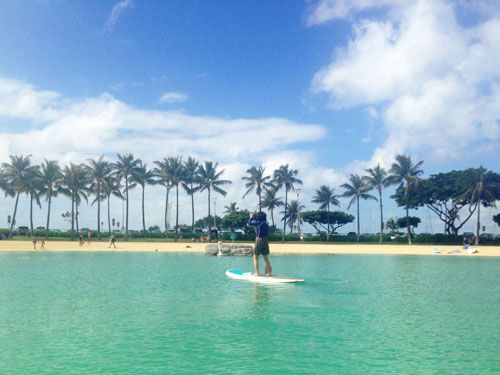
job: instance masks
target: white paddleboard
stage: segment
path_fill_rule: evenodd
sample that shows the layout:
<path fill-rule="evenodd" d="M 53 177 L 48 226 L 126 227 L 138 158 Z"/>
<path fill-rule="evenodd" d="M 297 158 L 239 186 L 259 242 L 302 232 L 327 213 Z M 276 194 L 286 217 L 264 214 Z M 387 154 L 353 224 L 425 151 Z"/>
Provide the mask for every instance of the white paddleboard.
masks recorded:
<path fill-rule="evenodd" d="M 235 279 L 249 281 L 259 283 L 271 284 L 284 283 L 290 283 L 303 282 L 305 279 L 292 278 L 280 276 L 257 276 L 250 272 L 245 272 L 240 270 L 234 269 L 230 269 L 225 272 L 226 276 Z"/>

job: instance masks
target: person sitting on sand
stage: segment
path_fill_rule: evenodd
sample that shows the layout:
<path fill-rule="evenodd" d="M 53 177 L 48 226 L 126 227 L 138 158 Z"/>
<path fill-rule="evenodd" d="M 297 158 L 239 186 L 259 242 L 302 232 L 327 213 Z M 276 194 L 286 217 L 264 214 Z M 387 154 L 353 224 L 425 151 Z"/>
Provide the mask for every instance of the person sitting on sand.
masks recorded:
<path fill-rule="evenodd" d="M 262 255 L 264 259 L 266 264 L 265 269 L 265 276 L 272 276 L 272 269 L 271 264 L 268 257 L 269 253 L 269 246 L 268 242 L 269 226 L 267 222 L 267 215 L 263 212 L 259 211 L 258 213 L 253 213 L 248 222 L 248 225 L 255 226 L 256 236 L 253 254 L 254 263 L 255 275 L 259 276 L 259 255 Z"/>
<path fill-rule="evenodd" d="M 114 234 L 112 234 L 110 238 L 110 243 L 108 247 L 108 248 L 112 248 L 110 247 L 113 246 L 113 248 L 117 248 L 116 247 L 115 243 L 116 239 Z"/>

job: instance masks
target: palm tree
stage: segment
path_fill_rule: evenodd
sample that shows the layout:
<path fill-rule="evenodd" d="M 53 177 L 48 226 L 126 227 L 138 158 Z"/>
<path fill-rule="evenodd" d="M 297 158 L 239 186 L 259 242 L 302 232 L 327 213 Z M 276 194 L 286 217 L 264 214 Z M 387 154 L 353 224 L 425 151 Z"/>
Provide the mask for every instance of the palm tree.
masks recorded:
<path fill-rule="evenodd" d="M 157 183 L 164 186 L 166 189 L 165 209 L 164 216 L 165 232 L 166 234 L 169 226 L 168 220 L 169 198 L 169 193 L 171 188 L 173 187 L 171 178 L 170 173 L 169 159 L 165 158 L 161 161 L 157 161 L 153 162 L 158 166 L 154 170 L 155 175 L 157 179 Z"/>
<path fill-rule="evenodd" d="M 368 175 L 363 177 L 370 188 L 371 189 L 376 189 L 379 194 L 380 218 L 380 245 L 383 241 L 383 231 L 384 227 L 383 214 L 382 189 L 390 184 L 387 179 L 387 173 L 379 164 L 374 168 L 365 169 Z"/>
<path fill-rule="evenodd" d="M 138 184 L 142 187 L 142 216 L 143 232 L 145 238 L 146 236 L 145 213 L 145 185 L 153 185 L 156 183 L 155 174 L 153 170 L 147 169 L 147 165 L 141 162 L 140 161 L 138 168 L 133 172 L 132 176 L 132 180 Z"/>
<path fill-rule="evenodd" d="M 274 210 L 284 205 L 284 203 L 280 198 L 276 196 L 277 192 L 277 188 L 271 187 L 273 188 L 265 188 L 264 190 L 264 194 L 262 202 L 262 207 L 267 209 L 270 213 L 272 224 L 274 226 L 275 226 L 274 217 Z"/>
<path fill-rule="evenodd" d="M 77 231 L 79 230 L 78 223 L 78 206 L 81 202 L 81 198 L 87 199 L 86 193 L 88 190 L 87 183 L 88 183 L 86 171 L 86 167 L 81 164 L 75 164 L 71 162 L 70 165 L 64 168 L 63 173 L 61 192 L 71 198 L 71 239 L 74 240 L 75 219 L 76 217 Z"/>
<path fill-rule="evenodd" d="M 52 198 L 57 196 L 60 191 L 60 187 L 62 176 L 61 170 L 57 161 L 50 161 L 45 159 L 41 166 L 41 180 L 42 190 L 46 200 L 48 204 L 46 225 L 45 232 L 45 238 L 47 238 L 50 224 L 50 219 Z"/>
<path fill-rule="evenodd" d="M 316 189 L 316 194 L 313 198 L 311 202 L 319 204 L 319 208 L 322 210 L 326 210 L 328 219 L 327 234 L 327 241 L 331 240 L 330 239 L 330 205 L 334 205 L 339 206 L 339 202 L 336 195 L 334 193 L 334 188 L 331 188 L 323 184 L 317 191 Z"/>
<path fill-rule="evenodd" d="M 98 240 L 100 240 L 101 230 L 100 225 L 101 221 L 100 216 L 102 193 L 103 186 L 107 183 L 107 178 L 111 172 L 111 167 L 109 163 L 103 159 L 103 155 L 96 160 L 89 159 L 88 161 L 87 172 L 90 183 L 89 187 L 91 192 L 96 196 L 97 206 L 97 232 Z"/>
<path fill-rule="evenodd" d="M 125 183 L 125 190 L 124 188 L 125 196 L 126 209 L 125 224 L 125 240 L 128 241 L 128 234 L 129 212 L 129 190 L 135 187 L 137 185 L 131 181 L 131 178 L 139 166 L 140 160 L 134 158 L 133 154 L 125 154 L 123 155 L 117 154 L 118 160 L 114 165 L 115 174 L 118 180 L 123 180 Z"/>
<path fill-rule="evenodd" d="M 290 230 L 290 234 L 292 234 L 294 225 L 298 222 L 299 226 L 302 222 L 299 215 L 300 211 L 304 208 L 304 206 L 299 204 L 300 203 L 296 200 L 292 200 L 286 207 L 286 209 L 282 212 L 283 216 L 283 220 L 288 226 Z"/>
<path fill-rule="evenodd" d="M 117 180 L 113 175 L 108 175 L 105 180 L 102 186 L 102 199 L 107 199 L 107 207 L 108 229 L 110 236 L 111 234 L 111 227 L 110 206 L 110 202 L 111 194 L 123 200 L 125 199 L 121 191 L 122 187 L 119 180 Z"/>
<path fill-rule="evenodd" d="M 359 202 L 360 198 L 365 200 L 367 199 L 378 200 L 371 195 L 366 193 L 367 190 L 369 190 L 369 187 L 362 177 L 356 174 L 354 175 L 351 174 L 350 179 L 350 184 L 346 183 L 340 186 L 346 190 L 342 195 L 344 197 L 352 197 L 347 208 L 348 210 L 355 201 L 357 204 L 357 240 L 359 243 L 360 237 L 360 217 Z"/>
<path fill-rule="evenodd" d="M 402 155 L 401 154 L 396 156 L 396 160 L 392 165 L 387 178 L 387 184 L 399 184 L 399 187 L 404 187 L 405 193 L 404 192 L 406 211 L 406 218 L 408 242 L 411 245 L 411 235 L 409 219 L 409 193 L 410 187 L 418 185 L 419 177 L 424 172 L 420 168 L 424 161 L 420 161 L 415 164 L 413 164 L 410 156 Z"/>
<path fill-rule="evenodd" d="M 302 185 L 302 181 L 295 177 L 299 174 L 297 169 L 290 169 L 288 164 L 279 167 L 273 174 L 273 182 L 277 190 L 285 186 L 285 207 L 284 216 L 287 216 L 288 200 L 288 192 L 295 189 L 294 184 Z M 284 220 L 282 241 L 285 241 L 286 220 Z"/>
<path fill-rule="evenodd" d="M 12 216 L 11 223 L 9 230 L 9 238 L 11 237 L 13 226 L 15 225 L 18 203 L 20 194 L 26 191 L 26 183 L 35 167 L 31 165 L 31 155 L 23 156 L 10 155 L 9 157 L 11 161 L 10 163 L 3 163 L 2 167 L 4 171 L 4 176 L 7 184 L 16 197 L 14 211 Z"/>
<path fill-rule="evenodd" d="M 238 211 L 237 202 L 230 202 L 230 204 L 224 207 L 225 211 L 224 210 L 224 214 L 230 214 Z"/>
<path fill-rule="evenodd" d="M 26 179 L 26 186 L 25 184 L 26 192 L 30 198 L 30 225 L 31 235 L 34 236 L 33 213 L 33 201 L 41 208 L 40 198 L 42 186 L 41 179 L 41 174 L 38 166 L 34 166 L 29 172 Z"/>
<path fill-rule="evenodd" d="M 179 186 L 184 179 L 184 172 L 182 160 L 180 157 L 169 157 L 167 167 L 168 174 L 170 178 L 171 186 L 175 187 L 176 195 L 176 212 L 175 239 L 177 242 L 178 236 L 179 222 Z"/>
<path fill-rule="evenodd" d="M 210 161 L 205 161 L 203 165 L 200 165 L 198 172 L 198 182 L 200 187 L 199 190 L 201 192 L 207 189 L 208 195 L 208 217 L 210 217 L 211 197 L 211 191 L 214 190 L 214 192 L 218 193 L 224 196 L 228 193 L 220 187 L 224 185 L 231 184 L 233 183 L 228 180 L 224 180 L 220 179 L 225 170 L 223 169 L 217 172 L 218 163 L 214 163 Z M 209 220 L 209 235 L 211 232 L 211 223 Z"/>
<path fill-rule="evenodd" d="M 494 206 L 495 202 L 495 196 L 492 191 L 495 187 L 484 181 L 484 176 L 486 169 L 482 167 L 474 170 L 471 174 L 471 179 L 470 186 L 463 195 L 463 198 L 469 199 L 471 206 L 474 207 L 471 211 L 472 212 L 477 208 L 476 234 L 475 239 L 475 246 L 479 245 L 480 225 L 480 213 L 481 203 L 485 206 Z"/>
<path fill-rule="evenodd" d="M 198 168 L 199 168 L 199 163 L 193 157 L 189 157 L 184 163 L 184 172 L 183 176 L 184 180 L 182 183 L 182 185 L 187 194 L 191 196 L 192 221 L 191 230 L 193 236 L 194 232 L 195 215 L 194 210 L 194 193 L 198 190 L 198 186 L 196 185 Z"/>
<path fill-rule="evenodd" d="M 251 191 L 255 190 L 259 200 L 258 206 L 258 210 L 261 211 L 262 203 L 262 189 L 266 187 L 271 187 L 270 176 L 264 176 L 265 168 L 261 166 L 257 167 L 252 167 L 247 169 L 248 176 L 241 177 L 243 178 L 241 179 L 248 182 L 244 185 L 247 189 L 243 196 L 244 199 Z"/>

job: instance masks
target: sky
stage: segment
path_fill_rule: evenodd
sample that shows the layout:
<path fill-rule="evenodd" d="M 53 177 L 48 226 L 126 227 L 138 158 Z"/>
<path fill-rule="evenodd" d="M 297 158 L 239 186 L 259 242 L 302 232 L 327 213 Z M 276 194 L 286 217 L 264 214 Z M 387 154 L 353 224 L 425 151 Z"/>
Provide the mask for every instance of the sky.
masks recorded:
<path fill-rule="evenodd" d="M 350 174 L 361 173 L 379 163 L 388 170 L 397 154 L 410 155 L 414 161 L 423 160 L 424 178 L 434 173 L 481 166 L 500 172 L 500 3 L 496 0 L 379 0 L 173 1 L 106 0 L 81 2 L 37 0 L 29 1 L 5 0 L 0 3 L 0 162 L 9 162 L 9 155 L 31 154 L 34 164 L 46 159 L 57 160 L 63 165 L 103 157 L 114 162 L 117 154 L 132 153 L 153 168 L 153 162 L 174 155 L 218 162 L 225 178 L 233 181 L 226 197 L 219 196 L 214 207 L 219 215 L 230 202 L 251 210 L 256 209 L 257 196 L 250 194 L 243 200 L 245 171 L 252 166 L 264 165 L 269 174 L 284 163 L 297 170 L 303 183 L 299 198 L 306 209 L 318 209 L 310 200 L 321 185 L 332 186 L 339 195 Z M 163 224 L 164 193 L 159 187 L 147 187 L 146 226 Z M 362 202 L 361 231 L 371 232 L 378 227 L 377 202 Z M 140 229 L 140 189 L 131 193 L 130 229 Z M 53 226 L 67 228 L 60 214 L 71 208 L 69 199 L 59 196 L 54 204 Z M 419 230 L 426 232 L 440 232 L 443 226 L 422 208 L 417 214 L 426 219 Z M 82 207 L 80 225 L 96 228 L 96 207 Z M 14 202 L 12 198 L 0 198 L 0 226 L 7 226 L 7 215 L 12 213 Z M 25 196 L 20 203 L 17 225 L 28 225 L 28 200 Z M 387 217 L 403 217 L 403 210 L 389 200 L 390 188 L 385 203 Z M 180 223 L 190 223 L 189 199 L 181 194 Z M 197 218 L 207 213 L 207 197 L 196 196 Z M 118 222 L 122 216 L 122 203 L 112 200 L 112 215 Z M 36 212 L 35 225 L 44 226 L 46 205 Z M 487 223 L 495 209 L 483 210 Z M 341 210 L 347 210 L 347 201 L 341 200 Z M 488 232 L 499 231 L 489 223 Z"/>

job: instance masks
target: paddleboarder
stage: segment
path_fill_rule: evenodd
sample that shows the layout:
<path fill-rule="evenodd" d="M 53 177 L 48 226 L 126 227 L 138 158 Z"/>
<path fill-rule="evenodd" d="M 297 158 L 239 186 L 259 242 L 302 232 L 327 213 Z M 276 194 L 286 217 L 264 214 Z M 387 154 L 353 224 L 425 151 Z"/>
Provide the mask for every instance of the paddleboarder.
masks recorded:
<path fill-rule="evenodd" d="M 259 275 L 259 255 L 262 255 L 266 264 L 265 269 L 265 276 L 272 276 L 272 269 L 271 264 L 269 260 L 269 244 L 268 242 L 269 226 L 267 222 L 267 217 L 265 213 L 260 211 L 252 214 L 247 224 L 255 227 L 256 234 L 256 238 L 254 247 L 253 256 L 254 263 L 255 275 Z"/>

